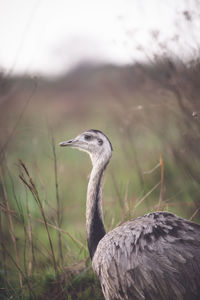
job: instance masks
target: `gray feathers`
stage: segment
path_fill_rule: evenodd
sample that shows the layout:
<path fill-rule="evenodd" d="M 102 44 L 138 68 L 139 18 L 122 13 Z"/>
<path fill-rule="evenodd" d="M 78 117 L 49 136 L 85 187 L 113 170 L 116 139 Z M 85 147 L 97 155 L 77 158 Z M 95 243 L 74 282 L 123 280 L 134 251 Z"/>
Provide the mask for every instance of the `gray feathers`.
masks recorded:
<path fill-rule="evenodd" d="M 109 232 L 99 243 L 92 262 L 93 268 L 100 280 L 106 300 L 114 300 L 118 299 L 123 300 L 128 299 L 169 300 L 195 300 L 200 299 L 200 225 L 188 221 L 166 212 L 156 212 L 140 217 L 133 221 L 129 221 Z"/>

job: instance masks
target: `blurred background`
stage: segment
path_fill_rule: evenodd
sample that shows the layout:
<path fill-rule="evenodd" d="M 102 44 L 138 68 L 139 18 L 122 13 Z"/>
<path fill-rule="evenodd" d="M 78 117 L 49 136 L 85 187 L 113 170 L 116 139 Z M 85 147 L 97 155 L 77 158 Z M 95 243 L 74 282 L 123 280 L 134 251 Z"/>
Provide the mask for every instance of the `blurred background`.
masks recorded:
<path fill-rule="evenodd" d="M 87 185 L 91 168 L 90 160 L 87 155 L 71 149 L 59 148 L 59 142 L 69 139 L 88 129 L 100 129 L 110 138 L 114 149 L 112 159 L 105 174 L 104 195 L 104 216 L 107 231 L 128 219 L 156 210 L 166 210 L 196 222 L 200 221 L 200 66 L 200 1 L 190 0 L 165 1 L 153 0 L 120 1 L 62 0 L 53 1 L 41 0 L 8 0 L 0 2 L 0 34 L 1 38 L 0 55 L 0 299 L 58 299 L 103 299 L 98 282 L 93 275 L 86 242 L 85 225 L 85 205 Z"/>

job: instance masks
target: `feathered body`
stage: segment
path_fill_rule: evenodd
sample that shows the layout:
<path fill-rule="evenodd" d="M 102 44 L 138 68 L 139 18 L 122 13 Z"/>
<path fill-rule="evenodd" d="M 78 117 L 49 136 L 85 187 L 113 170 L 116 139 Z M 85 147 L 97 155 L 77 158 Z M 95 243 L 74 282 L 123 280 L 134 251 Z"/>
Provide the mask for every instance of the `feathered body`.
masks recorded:
<path fill-rule="evenodd" d="M 200 300 L 200 225 L 194 223 L 167 212 L 155 212 L 125 223 L 106 234 L 103 218 L 102 205 L 102 184 L 104 171 L 111 157 L 112 151 L 112 146 L 109 140 L 101 131 L 95 130 L 88 130 L 72 140 L 59 144 L 62 146 L 70 146 L 89 153 L 93 166 L 88 186 L 86 208 L 86 226 L 88 245 L 94 271 L 98 277 L 106 300 Z"/>
<path fill-rule="evenodd" d="M 139 300 L 143 299 L 154 300 L 196 300 L 200 299 L 200 225 L 187 221 L 177 216 L 167 212 L 155 212 L 125 223 L 108 233 L 100 240 L 93 258 L 92 263 L 94 271 L 99 278 L 105 298 L 108 300 L 134 300 Z"/>

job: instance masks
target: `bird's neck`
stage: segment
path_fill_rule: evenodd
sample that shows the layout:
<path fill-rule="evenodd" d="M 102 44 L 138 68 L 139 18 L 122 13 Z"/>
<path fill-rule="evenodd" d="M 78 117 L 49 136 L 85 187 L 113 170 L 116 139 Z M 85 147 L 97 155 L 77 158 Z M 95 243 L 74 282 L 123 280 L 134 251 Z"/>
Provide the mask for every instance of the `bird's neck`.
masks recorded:
<path fill-rule="evenodd" d="M 91 259 L 92 259 L 96 250 L 97 246 L 99 242 L 103 237 L 106 233 L 104 225 L 102 205 L 102 188 L 104 171 L 109 161 L 110 157 L 105 158 L 102 159 L 93 160 L 93 168 L 91 173 L 87 191 L 86 214 L 86 225 L 87 235 L 88 247 L 90 254 Z"/>

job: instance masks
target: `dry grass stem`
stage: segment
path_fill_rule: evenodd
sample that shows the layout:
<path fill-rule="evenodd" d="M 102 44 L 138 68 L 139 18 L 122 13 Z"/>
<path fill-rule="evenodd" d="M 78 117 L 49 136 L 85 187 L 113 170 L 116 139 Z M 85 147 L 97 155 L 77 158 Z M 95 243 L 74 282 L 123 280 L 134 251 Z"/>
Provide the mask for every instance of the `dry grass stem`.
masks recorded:
<path fill-rule="evenodd" d="M 192 221 L 193 219 L 197 214 L 200 210 L 200 206 L 199 208 L 197 208 L 190 218 L 189 220 Z"/>
<path fill-rule="evenodd" d="M 60 200 L 59 195 L 58 182 L 57 165 L 56 151 L 55 147 L 55 143 L 53 135 L 53 133 L 51 133 L 52 149 L 53 154 L 54 168 L 55 187 L 56 193 L 56 198 L 57 210 L 56 208 L 57 224 L 59 228 L 61 228 L 62 218 L 61 213 Z M 62 238 L 61 233 L 62 232 L 58 231 L 58 246 L 60 259 L 61 261 L 61 265 L 63 265 L 63 260 L 62 243 Z"/>
<path fill-rule="evenodd" d="M 160 193 L 158 206 L 158 210 L 160 210 L 161 204 L 163 200 L 164 188 L 164 162 L 162 158 L 162 154 L 160 154 L 160 160 L 161 172 L 161 176 L 160 189 Z"/>
<path fill-rule="evenodd" d="M 50 234 L 48 227 L 46 218 L 42 204 L 36 187 L 31 177 L 30 176 L 28 171 L 24 163 L 23 163 L 20 159 L 19 164 L 24 171 L 28 178 L 28 182 L 25 178 L 23 173 L 22 172 L 19 176 L 23 183 L 28 187 L 37 203 L 40 209 L 40 210 L 44 223 L 48 237 L 50 247 L 52 256 L 53 264 L 56 276 L 58 279 L 58 270 L 54 252 L 53 246 Z"/>
<path fill-rule="evenodd" d="M 144 200 L 159 186 L 160 186 L 161 182 L 160 180 L 151 190 L 144 195 L 145 196 L 141 198 L 135 205 L 134 210 L 140 205 L 141 205 Z"/>
<path fill-rule="evenodd" d="M 10 229 L 10 233 L 13 244 L 15 251 L 17 265 L 19 266 L 18 271 L 20 267 L 20 260 L 19 253 L 17 245 L 16 238 L 14 230 L 14 226 L 12 216 L 8 200 L 6 189 L 5 182 L 3 174 L 3 171 L 1 167 L 1 175 L 0 173 L 2 183 L 2 187 L 3 195 L 6 207 L 9 223 Z M 20 271 L 18 274 L 19 275 L 19 279 L 20 287 L 22 288 L 23 285 L 22 280 L 22 275 Z"/>
<path fill-rule="evenodd" d="M 45 223 L 48 224 L 46 225 L 66 235 L 75 243 L 80 247 L 87 251 L 87 247 L 77 239 L 74 237 L 68 232 L 56 226 L 49 223 Z M 35 220 L 38 222 L 44 224 L 44 221 L 40 220 Z"/>
<path fill-rule="evenodd" d="M 148 175 L 153 173 L 159 166 L 160 168 L 160 161 L 155 167 L 150 170 L 146 171 L 143 172 L 144 175 Z"/>
<path fill-rule="evenodd" d="M 28 231 L 29 247 L 29 254 L 28 271 L 28 276 L 30 277 L 32 273 L 32 269 L 34 264 L 32 263 L 35 262 L 34 250 L 33 241 L 33 235 L 32 228 L 31 217 L 30 212 L 28 198 L 27 189 L 25 186 L 26 200 L 26 205 L 27 215 Z"/>

